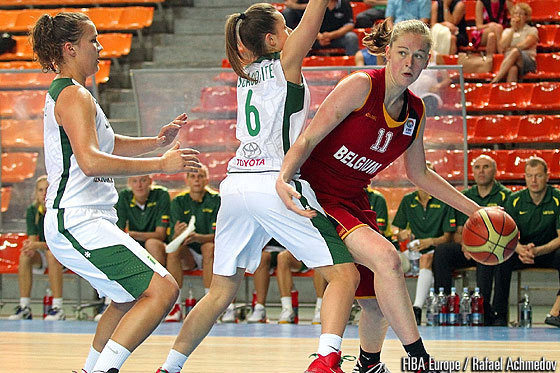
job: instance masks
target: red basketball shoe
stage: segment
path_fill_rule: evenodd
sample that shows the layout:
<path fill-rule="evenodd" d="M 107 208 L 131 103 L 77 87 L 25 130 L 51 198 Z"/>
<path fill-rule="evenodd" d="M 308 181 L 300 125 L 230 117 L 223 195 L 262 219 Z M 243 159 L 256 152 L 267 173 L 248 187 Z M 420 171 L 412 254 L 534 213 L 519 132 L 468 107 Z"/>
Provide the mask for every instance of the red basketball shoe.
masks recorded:
<path fill-rule="evenodd" d="M 341 351 L 337 352 L 332 352 L 325 356 L 316 354 L 317 358 L 312 362 L 305 372 L 306 373 L 344 373 L 340 367 L 341 361 Z"/>

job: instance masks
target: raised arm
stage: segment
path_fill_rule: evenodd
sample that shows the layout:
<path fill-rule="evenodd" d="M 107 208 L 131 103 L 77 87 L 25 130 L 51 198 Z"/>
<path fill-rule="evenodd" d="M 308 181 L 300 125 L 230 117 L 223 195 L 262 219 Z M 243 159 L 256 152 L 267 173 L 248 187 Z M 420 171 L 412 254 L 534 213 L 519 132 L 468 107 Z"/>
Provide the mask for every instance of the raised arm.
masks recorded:
<path fill-rule="evenodd" d="M 280 197 L 287 207 L 303 216 L 312 217 L 315 212 L 301 209 L 292 201 L 292 197 L 299 198 L 301 197 L 289 183 L 297 171 L 309 156 L 318 143 L 335 128 L 353 111 L 362 106 L 369 94 L 371 87 L 370 78 L 366 73 L 358 72 L 341 81 L 323 102 L 312 121 L 291 147 L 285 156 L 276 185 L 276 189 Z"/>
<path fill-rule="evenodd" d="M 62 125 L 68 137 L 73 153 L 80 168 L 87 176 L 127 176 L 161 172 L 170 173 L 195 171 L 199 166 L 195 156 L 198 152 L 191 149 L 179 149 L 179 144 L 177 143 L 161 157 L 141 158 L 129 158 L 102 152 L 99 147 L 95 125 L 96 108 L 92 97 L 84 87 L 71 86 L 64 89 L 59 95 L 55 108 L 55 116 L 58 123 Z"/>
<path fill-rule="evenodd" d="M 478 204 L 466 197 L 435 172 L 426 167 L 426 163 L 423 142 L 423 135 L 425 123 L 425 117 L 422 122 L 420 132 L 416 139 L 404 155 L 407 175 L 411 182 L 431 195 L 439 199 L 458 210 L 469 216 L 481 207 Z"/>
<path fill-rule="evenodd" d="M 328 2 L 328 0 L 310 0 L 306 8 L 302 19 L 297 27 L 293 31 L 288 38 L 281 53 L 281 62 L 287 80 L 296 83 L 301 83 L 301 71 L 303 59 L 308 53 L 314 42 L 320 29 L 324 16 Z"/>

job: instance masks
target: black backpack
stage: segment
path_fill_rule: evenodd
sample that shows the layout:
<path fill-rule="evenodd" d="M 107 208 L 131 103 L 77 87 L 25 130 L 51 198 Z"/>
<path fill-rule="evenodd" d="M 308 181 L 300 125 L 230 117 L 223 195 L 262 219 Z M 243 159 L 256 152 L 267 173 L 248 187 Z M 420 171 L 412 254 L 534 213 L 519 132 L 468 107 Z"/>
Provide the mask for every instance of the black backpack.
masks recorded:
<path fill-rule="evenodd" d="M 12 36 L 8 33 L 3 33 L 1 34 L 0 35 L 0 54 L 11 52 L 15 49 L 16 43 L 16 42 Z"/>

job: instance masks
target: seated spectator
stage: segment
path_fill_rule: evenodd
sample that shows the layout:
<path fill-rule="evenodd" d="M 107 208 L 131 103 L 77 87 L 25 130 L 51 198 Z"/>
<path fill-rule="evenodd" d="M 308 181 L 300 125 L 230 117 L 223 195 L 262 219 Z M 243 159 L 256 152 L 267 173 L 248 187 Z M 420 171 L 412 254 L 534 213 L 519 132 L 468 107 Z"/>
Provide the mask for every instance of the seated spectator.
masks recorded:
<path fill-rule="evenodd" d="M 444 104 L 440 93 L 443 88 L 448 87 L 451 83 L 451 79 L 448 72 L 446 70 L 424 69 L 416 81 L 409 86 L 409 89 L 423 100 L 426 108 L 426 115 L 431 116 L 437 115 L 439 112 L 439 108 Z M 432 49 L 428 66 L 435 66 L 439 53 Z"/>
<path fill-rule="evenodd" d="M 452 283 L 452 273 L 456 269 L 476 266 L 477 285 L 484 300 L 484 319 L 486 325 L 507 326 L 507 314 L 508 308 L 507 295 L 504 302 L 504 293 L 509 294 L 509 283 L 506 290 L 504 282 L 495 277 L 496 270 L 505 264 L 494 266 L 485 265 L 475 262 L 467 253 L 462 251 L 462 233 L 463 227 L 468 217 L 461 213 L 456 213 L 457 227 L 454 237 L 454 242 L 438 245 L 435 250 L 433 263 L 434 285 L 436 289 L 443 287 L 446 294 L 450 294 L 450 290 Z M 504 206 L 511 191 L 495 179 L 497 169 L 495 160 L 486 155 L 480 155 L 472 161 L 471 165 L 475 182 L 473 186 L 463 191 L 463 194 L 483 207 L 498 206 Z M 495 279 L 494 296 L 491 307 L 492 286 Z"/>
<path fill-rule="evenodd" d="M 511 27 L 504 30 L 498 45 L 498 50 L 505 55 L 499 70 L 492 82 L 495 83 L 502 81 L 505 77 L 507 82 L 517 82 L 527 73 L 536 71 L 536 59 L 538 39 L 538 31 L 536 27 L 532 27 L 528 23 L 531 17 L 532 11 L 531 7 L 526 3 L 516 3 L 512 10 Z"/>
<path fill-rule="evenodd" d="M 417 283 L 415 300 L 413 306 L 417 324 L 420 325 L 421 321 L 422 308 L 432 286 L 433 276 L 431 268 L 435 246 L 452 241 L 452 233 L 456 231 L 455 212 L 453 208 L 420 189 L 404 195 L 393 221 L 393 226 L 399 229 L 397 236 L 400 241 L 410 241 L 418 239 L 418 244 L 411 249 L 422 254 L 420 258 L 420 269 Z M 431 163 L 426 161 L 427 167 L 435 171 Z"/>
<path fill-rule="evenodd" d="M 376 55 L 372 54 L 368 48 L 363 48 L 357 51 L 355 57 L 355 66 L 366 66 L 381 65 L 385 64 L 384 58 L 380 55 Z"/>
<path fill-rule="evenodd" d="M 294 288 L 293 281 L 292 272 L 306 272 L 309 270 L 302 262 L 297 260 L 287 249 L 278 254 L 277 272 L 277 278 L 281 299 L 281 311 L 278 322 L 280 324 L 294 323 L 295 317 L 295 312 L 292 305 L 292 300 L 291 293 Z M 313 281 L 317 297 L 314 315 L 312 320 L 312 324 L 321 324 L 320 312 L 322 303 L 322 299 L 327 283 L 319 273 L 315 271 L 313 277 Z"/>
<path fill-rule="evenodd" d="M 26 209 L 26 225 L 28 238 L 24 241 L 19 258 L 18 275 L 18 282 L 20 294 L 20 300 L 19 304 L 16 308 L 14 314 L 9 317 L 10 320 L 32 320 L 32 315 L 30 304 L 30 299 L 32 284 L 32 274 L 44 274 L 47 267 L 49 280 L 53 296 L 53 306 L 46 316 L 44 320 L 65 320 L 65 314 L 63 308 L 62 288 L 63 290 L 62 266 L 56 259 L 47 246 L 44 235 L 45 200 L 48 184 L 46 175 L 38 177 L 36 181 L 33 199 L 35 201 Z"/>
<path fill-rule="evenodd" d="M 148 175 L 129 177 L 127 181 L 128 188 L 124 189 L 119 193 L 119 197 L 115 207 L 118 219 L 116 225 L 121 229 L 127 232 L 133 239 L 139 243 L 159 262 L 165 266 L 166 262 L 165 245 L 167 238 L 167 231 L 169 226 L 170 204 L 170 196 L 166 189 L 152 184 L 152 177 Z M 99 321 L 104 311 L 110 303 L 110 299 L 106 296 L 104 304 L 94 318 L 94 321 Z"/>
<path fill-rule="evenodd" d="M 170 237 L 173 239 L 186 229 L 191 217 L 196 216 L 195 231 L 187 236 L 177 251 L 167 254 L 166 268 L 173 276 L 181 289 L 183 282 L 183 270 L 202 269 L 203 273 L 203 285 L 207 294 L 212 278 L 215 228 L 217 215 L 220 204 L 220 198 L 217 192 L 208 187 L 208 168 L 204 166 L 195 173 L 185 173 L 185 184 L 189 190 L 176 196 L 171 202 L 171 219 L 170 223 L 171 229 Z M 181 309 L 179 305 L 181 301 L 181 293 L 179 293 L 177 303 L 165 321 L 182 321 Z M 231 307 L 229 316 L 233 315 L 233 307 Z"/>
<path fill-rule="evenodd" d="M 549 185 L 548 165 L 542 158 L 532 157 L 525 164 L 525 181 L 527 188 L 511 194 L 507 200 L 505 210 L 516 221 L 520 234 L 520 238 L 514 254 L 510 260 L 506 261 L 509 265 L 503 267 L 501 273 L 505 286 L 509 289 L 512 270 L 535 267 L 542 268 L 553 268 L 557 270 L 560 277 L 560 190 Z M 555 302 L 545 320 L 547 324 L 560 327 L 560 289 Z"/>
<path fill-rule="evenodd" d="M 312 48 L 313 49 L 344 48 L 346 55 L 350 56 L 355 55 L 359 48 L 358 37 L 353 31 L 354 26 L 352 9 L 348 0 L 330 0 L 317 38 Z"/>
<path fill-rule="evenodd" d="M 387 0 L 363 0 L 364 3 L 370 6 L 370 8 L 356 15 L 356 28 L 371 28 L 376 21 L 385 19 L 385 12 L 387 4 Z"/>
<path fill-rule="evenodd" d="M 436 44 L 445 44 L 437 51 L 442 54 L 457 54 L 457 46 L 464 46 L 468 45 L 468 38 L 466 30 L 465 11 L 465 4 L 460 0 L 438 0 L 432 2 L 431 17 L 431 21 L 432 35 Z"/>
<path fill-rule="evenodd" d="M 511 1 L 507 0 L 477 0 L 475 10 L 475 24 L 476 28 L 472 33 L 472 45 L 476 48 L 490 44 L 496 44 L 500 40 L 503 29 L 508 26 L 508 14 L 513 5 Z"/>
<path fill-rule="evenodd" d="M 278 255 L 285 250 L 276 240 L 271 239 L 262 251 L 261 263 L 254 273 L 253 276 L 254 287 L 256 295 L 256 302 L 252 312 L 247 319 L 247 323 L 264 323 L 268 322 L 266 314 L 266 300 L 269 287 L 271 273 L 276 268 Z"/>
<path fill-rule="evenodd" d="M 391 29 L 394 24 L 404 20 L 417 19 L 429 25 L 431 16 L 431 0 L 388 0 L 385 15 L 388 20 L 388 25 Z"/>
<path fill-rule="evenodd" d="M 285 8 L 282 13 L 286 21 L 286 25 L 291 29 L 295 29 L 301 20 L 303 14 L 309 0 L 285 0 Z"/>

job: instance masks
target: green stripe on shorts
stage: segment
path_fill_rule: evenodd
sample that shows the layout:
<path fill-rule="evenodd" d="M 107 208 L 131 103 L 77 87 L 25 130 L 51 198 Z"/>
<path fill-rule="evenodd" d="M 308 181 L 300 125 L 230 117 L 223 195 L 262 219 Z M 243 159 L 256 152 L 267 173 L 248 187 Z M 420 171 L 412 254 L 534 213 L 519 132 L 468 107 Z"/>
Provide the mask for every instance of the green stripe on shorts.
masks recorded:
<path fill-rule="evenodd" d="M 349 263 L 354 262 L 353 258 L 332 224 L 327 217 L 317 210 L 317 215 L 311 219 L 312 224 L 320 233 L 328 247 L 334 264 Z M 309 208 L 313 209 L 309 204 L 307 200 L 302 193 L 302 187 L 300 182 L 294 179 L 295 186 L 297 191 L 301 196 L 300 201 L 304 208 Z"/>
<path fill-rule="evenodd" d="M 111 280 L 116 281 L 129 293 L 136 299 L 147 289 L 154 273 L 154 271 L 124 245 L 114 245 L 93 250 L 86 250 L 64 226 L 64 209 L 59 209 L 57 217 L 58 219 L 58 231 L 66 237 L 75 249 Z"/>

